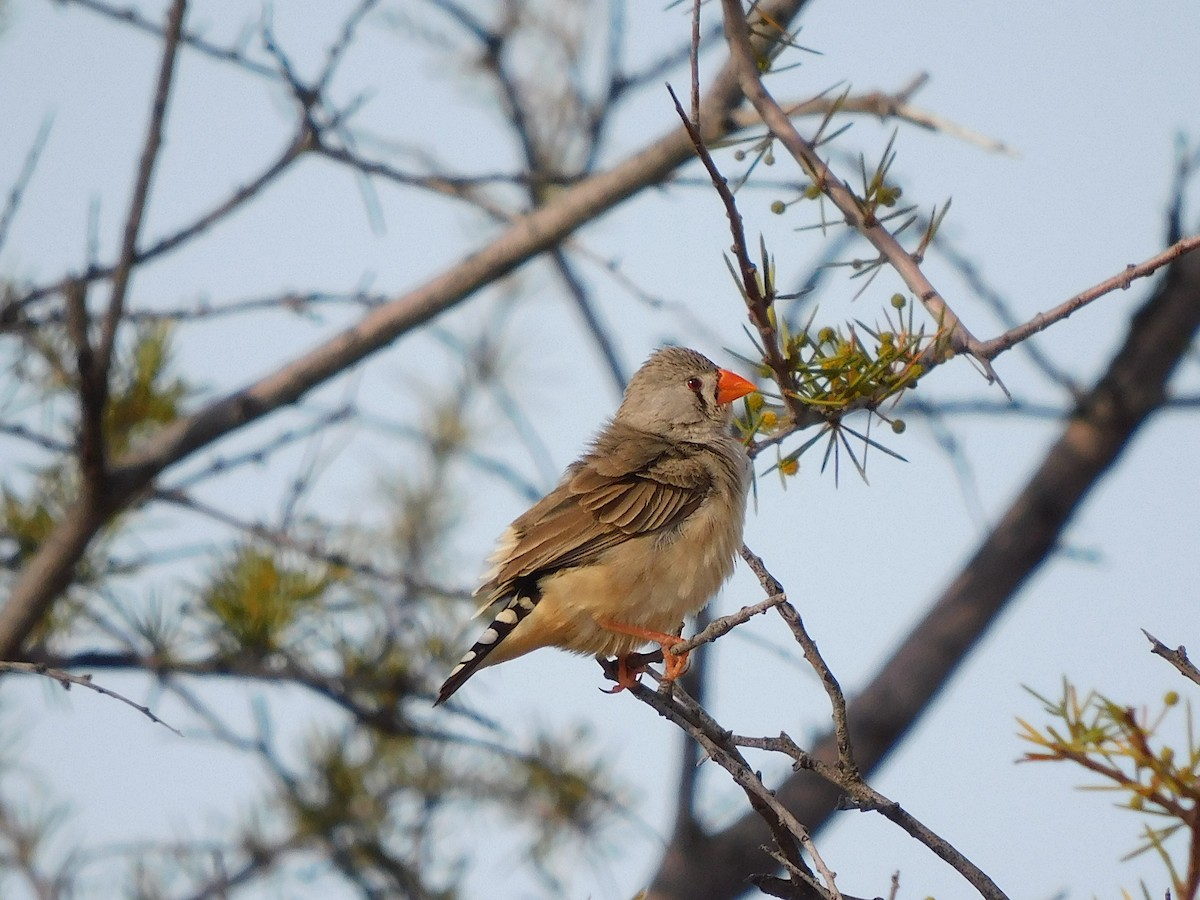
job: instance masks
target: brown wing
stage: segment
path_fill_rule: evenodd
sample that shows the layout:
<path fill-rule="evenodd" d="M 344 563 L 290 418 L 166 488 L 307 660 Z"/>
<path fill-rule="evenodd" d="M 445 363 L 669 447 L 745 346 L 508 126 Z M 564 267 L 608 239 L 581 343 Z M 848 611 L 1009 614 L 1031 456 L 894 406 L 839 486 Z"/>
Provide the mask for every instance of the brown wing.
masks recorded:
<path fill-rule="evenodd" d="M 633 536 L 650 533 L 676 526 L 697 509 L 711 488 L 712 474 L 689 448 L 625 426 L 613 425 L 601 436 L 593 450 L 571 468 L 557 488 L 513 523 L 513 542 L 506 558 L 499 561 L 495 575 L 476 592 L 488 602 L 508 594 L 516 581 L 587 563 L 605 550 Z"/>

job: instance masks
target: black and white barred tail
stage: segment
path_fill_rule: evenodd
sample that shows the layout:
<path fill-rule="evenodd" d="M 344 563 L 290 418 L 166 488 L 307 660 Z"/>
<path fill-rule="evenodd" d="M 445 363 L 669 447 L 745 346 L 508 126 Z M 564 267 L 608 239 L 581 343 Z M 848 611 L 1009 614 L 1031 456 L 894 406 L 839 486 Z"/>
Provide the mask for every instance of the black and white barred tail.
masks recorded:
<path fill-rule="evenodd" d="M 535 607 L 541 596 L 535 591 L 516 594 L 495 616 L 489 626 L 460 660 L 441 687 L 434 705 L 440 705 L 452 696 L 474 673 L 484 662 L 490 653 L 498 646 Z"/>

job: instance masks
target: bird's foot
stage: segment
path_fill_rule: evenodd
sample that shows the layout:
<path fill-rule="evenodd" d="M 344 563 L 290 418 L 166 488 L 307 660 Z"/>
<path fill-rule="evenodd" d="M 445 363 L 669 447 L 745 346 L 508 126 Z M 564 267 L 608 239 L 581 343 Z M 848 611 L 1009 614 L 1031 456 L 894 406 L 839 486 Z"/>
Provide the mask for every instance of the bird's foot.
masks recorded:
<path fill-rule="evenodd" d="M 656 651 L 648 653 L 633 653 L 610 659 L 600 656 L 596 657 L 604 672 L 605 676 L 617 684 L 609 690 L 601 689 L 603 693 L 615 694 L 640 683 L 639 679 L 648 668 L 649 664 L 662 661 L 662 654 Z"/>
<path fill-rule="evenodd" d="M 636 637 L 659 644 L 665 669 L 662 681 L 673 682 L 686 671 L 688 663 L 688 652 L 675 654 L 668 649 L 685 642 L 679 635 L 664 633 L 606 620 L 596 622 L 602 627 L 611 631 Z M 618 687 L 622 683 L 618 677 Z M 644 662 L 640 669 L 646 668 Z"/>
<path fill-rule="evenodd" d="M 667 649 L 685 642 L 681 637 L 675 636 L 668 642 L 663 642 L 662 647 L 665 671 L 663 681 L 672 682 L 678 679 L 687 670 L 689 661 L 689 652 L 675 653 Z"/>

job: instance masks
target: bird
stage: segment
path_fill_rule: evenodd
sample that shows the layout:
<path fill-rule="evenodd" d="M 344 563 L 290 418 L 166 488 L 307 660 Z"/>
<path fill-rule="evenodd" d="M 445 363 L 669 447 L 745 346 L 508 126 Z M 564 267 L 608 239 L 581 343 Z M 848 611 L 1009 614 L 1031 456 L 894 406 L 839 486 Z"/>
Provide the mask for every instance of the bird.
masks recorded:
<path fill-rule="evenodd" d="M 696 350 L 671 346 L 656 350 L 630 379 L 618 410 L 580 458 L 568 467 L 556 487 L 508 526 L 488 560 L 492 565 L 474 594 L 481 604 L 478 616 L 491 615 L 490 623 L 445 679 L 433 705 L 445 703 L 476 671 L 551 645 L 574 653 L 617 658 L 615 692 L 632 686 L 647 667 L 634 652 L 652 642 L 664 649 L 665 680 L 672 681 L 686 668 L 686 655 L 665 652 L 679 642 L 684 618 L 701 610 L 731 574 L 741 544 L 751 467 L 745 448 L 732 431 L 733 402 L 757 389 L 750 380 L 716 365 Z"/>

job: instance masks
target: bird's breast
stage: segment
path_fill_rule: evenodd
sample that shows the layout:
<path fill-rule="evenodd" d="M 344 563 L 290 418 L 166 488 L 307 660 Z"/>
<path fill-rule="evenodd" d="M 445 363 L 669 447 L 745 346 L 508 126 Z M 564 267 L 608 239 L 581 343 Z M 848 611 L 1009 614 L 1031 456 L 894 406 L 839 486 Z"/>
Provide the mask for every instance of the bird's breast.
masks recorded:
<path fill-rule="evenodd" d="M 555 644 L 575 652 L 611 655 L 633 652 L 646 642 L 616 634 L 597 623 L 609 621 L 657 632 L 674 633 L 685 618 L 698 612 L 715 594 L 732 572 L 742 537 L 744 495 L 716 493 L 676 529 L 634 538 L 605 552 L 596 563 L 563 571 L 543 580 L 543 598 L 533 617 L 541 620 L 556 636 Z"/>

